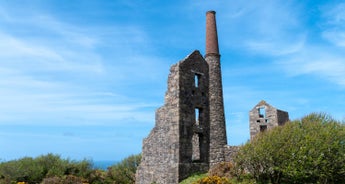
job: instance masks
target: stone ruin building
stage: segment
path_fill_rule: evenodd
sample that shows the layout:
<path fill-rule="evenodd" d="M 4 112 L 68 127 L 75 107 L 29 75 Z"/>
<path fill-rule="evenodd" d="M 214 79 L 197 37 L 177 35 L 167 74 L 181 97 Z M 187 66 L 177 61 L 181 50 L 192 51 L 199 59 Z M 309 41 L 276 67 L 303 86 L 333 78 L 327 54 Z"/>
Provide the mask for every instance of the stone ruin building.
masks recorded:
<path fill-rule="evenodd" d="M 224 111 L 222 81 L 216 22 L 214 10 L 206 12 L 206 53 L 204 57 L 196 50 L 170 68 L 170 73 L 168 77 L 168 88 L 165 95 L 165 104 L 156 110 L 155 126 L 147 137 L 143 140 L 142 157 L 141 163 L 137 169 L 136 176 L 136 184 L 149 184 L 153 183 L 164 184 L 177 184 L 182 180 L 197 172 L 207 172 L 212 165 L 226 161 L 231 161 L 233 156 L 237 151 L 239 147 L 227 145 L 227 140 Z M 289 120 L 288 113 L 275 108 L 263 101 L 262 101 L 250 111 L 250 135 L 251 139 L 259 132 L 273 127 L 282 125 Z"/>
<path fill-rule="evenodd" d="M 137 170 L 136 179 L 136 184 L 149 184 L 154 183 L 175 184 L 197 172 L 207 172 L 210 166 L 226 160 L 225 155 L 228 155 L 229 149 L 227 145 L 227 139 L 224 113 L 222 83 L 220 61 L 215 13 L 213 10 L 206 13 L 206 54 L 204 58 L 197 50 L 193 52 L 184 59 L 171 67 L 168 79 L 168 88 L 165 95 L 165 104 L 156 111 L 156 122 L 148 137 L 143 140 L 142 160 L 140 165 Z"/>
<path fill-rule="evenodd" d="M 252 140 L 255 136 L 255 135 L 259 133 L 270 129 L 277 126 L 281 126 L 285 124 L 289 120 L 289 116 L 288 112 L 283 111 L 276 108 L 270 105 L 264 101 L 262 100 L 249 112 L 250 128 L 250 139 Z"/>

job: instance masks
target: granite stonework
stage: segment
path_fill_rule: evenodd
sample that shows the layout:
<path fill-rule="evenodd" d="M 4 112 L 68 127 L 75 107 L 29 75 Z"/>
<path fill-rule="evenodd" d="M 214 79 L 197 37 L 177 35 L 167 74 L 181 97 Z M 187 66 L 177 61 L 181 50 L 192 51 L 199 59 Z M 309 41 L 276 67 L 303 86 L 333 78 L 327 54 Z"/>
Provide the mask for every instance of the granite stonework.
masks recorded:
<path fill-rule="evenodd" d="M 205 59 L 209 66 L 209 86 L 210 115 L 209 113 L 210 119 L 210 159 L 209 159 L 211 167 L 216 164 L 225 161 L 225 147 L 227 144 L 227 140 L 225 119 L 223 97 L 221 67 L 219 50 L 217 29 L 216 22 L 216 12 L 212 11 L 208 11 L 206 14 L 206 50 Z"/>
<path fill-rule="evenodd" d="M 138 184 L 165 183 L 174 184 L 189 176 L 191 173 L 200 172 L 207 172 L 209 168 L 210 123 L 209 116 L 209 82 L 208 65 L 198 50 L 194 52 L 178 63 L 171 67 L 168 79 L 168 89 L 165 96 L 165 105 L 156 111 L 156 125 L 148 136 L 143 142 L 142 161 L 137 171 L 136 179 Z"/>
<path fill-rule="evenodd" d="M 272 106 L 266 102 L 262 100 L 249 112 L 249 116 L 250 124 L 249 122 L 250 128 L 250 137 L 251 141 L 258 133 L 274 128 L 273 127 L 285 125 L 284 124 L 289 121 L 289 116 L 288 112 L 280 110 Z"/>

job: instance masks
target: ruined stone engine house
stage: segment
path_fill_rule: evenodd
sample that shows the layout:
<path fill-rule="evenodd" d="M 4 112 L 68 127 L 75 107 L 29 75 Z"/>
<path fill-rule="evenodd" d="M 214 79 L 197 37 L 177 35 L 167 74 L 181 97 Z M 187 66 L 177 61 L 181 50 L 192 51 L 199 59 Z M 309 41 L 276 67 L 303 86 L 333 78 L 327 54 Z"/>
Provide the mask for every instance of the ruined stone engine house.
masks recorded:
<path fill-rule="evenodd" d="M 197 172 L 206 172 L 214 165 L 225 161 L 227 162 L 232 160 L 233 156 L 237 152 L 239 147 L 227 145 L 227 139 L 225 123 L 221 69 L 215 13 L 213 10 L 206 13 L 206 53 L 204 58 L 198 50 L 196 50 L 175 65 L 171 66 L 168 81 L 168 88 L 165 95 L 165 104 L 156 111 L 155 126 L 151 131 L 148 137 L 143 140 L 142 159 L 136 173 L 136 184 L 149 184 L 153 183 L 164 184 L 177 184 L 184 179 Z M 250 125 L 250 135 L 252 140 L 257 133 L 259 133 L 277 126 L 281 126 L 290 119 L 287 112 L 275 108 L 264 101 L 260 101 L 249 113 Z"/>
<path fill-rule="evenodd" d="M 149 136 L 143 140 L 142 161 L 136 173 L 136 183 L 141 184 L 150 184 L 154 182 L 158 183 L 175 184 L 186 178 L 196 172 L 207 172 L 210 166 L 220 162 L 225 161 L 225 151 L 227 143 L 224 112 L 220 62 L 215 14 L 214 10 L 206 13 L 206 54 L 204 58 L 197 50 L 193 52 L 184 59 L 171 67 L 168 79 L 168 87 L 165 97 L 165 104 L 156 111 L 156 123 Z"/>

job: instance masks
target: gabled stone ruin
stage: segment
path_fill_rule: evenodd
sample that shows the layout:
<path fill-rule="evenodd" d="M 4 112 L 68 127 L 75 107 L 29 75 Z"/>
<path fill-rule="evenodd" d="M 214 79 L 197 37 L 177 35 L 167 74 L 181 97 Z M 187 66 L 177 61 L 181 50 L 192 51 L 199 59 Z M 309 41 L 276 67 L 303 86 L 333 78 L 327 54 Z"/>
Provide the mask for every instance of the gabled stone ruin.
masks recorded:
<path fill-rule="evenodd" d="M 273 127 L 285 125 L 284 124 L 289 121 L 289 116 L 288 112 L 280 110 L 272 106 L 263 100 L 262 100 L 249 112 L 250 126 L 250 137 L 251 141 L 259 132 L 262 132 L 273 128 Z"/>
<path fill-rule="evenodd" d="M 150 183 L 154 182 L 161 183 L 177 183 L 182 179 L 188 176 L 188 173 L 192 173 L 200 171 L 205 172 L 209 169 L 209 141 L 210 143 L 209 107 L 208 90 L 209 86 L 208 65 L 198 51 L 195 51 L 184 60 L 171 67 L 168 82 L 168 89 L 165 96 L 165 105 L 158 109 L 156 113 L 156 124 L 148 137 L 143 141 L 142 162 L 138 169 L 137 176 L 138 183 Z"/>
<path fill-rule="evenodd" d="M 226 160 L 225 155 L 228 152 L 224 112 L 220 60 L 215 15 L 215 11 L 210 11 L 206 13 L 206 53 L 205 58 L 201 55 L 199 51 L 195 51 L 181 61 L 171 67 L 168 79 L 168 88 L 166 93 L 164 106 L 160 107 L 156 112 L 156 123 L 149 136 L 143 140 L 142 161 L 137 170 L 136 179 L 136 184 L 149 184 L 153 183 L 166 184 L 177 184 L 182 180 L 197 172 L 207 172 L 210 166 Z"/>

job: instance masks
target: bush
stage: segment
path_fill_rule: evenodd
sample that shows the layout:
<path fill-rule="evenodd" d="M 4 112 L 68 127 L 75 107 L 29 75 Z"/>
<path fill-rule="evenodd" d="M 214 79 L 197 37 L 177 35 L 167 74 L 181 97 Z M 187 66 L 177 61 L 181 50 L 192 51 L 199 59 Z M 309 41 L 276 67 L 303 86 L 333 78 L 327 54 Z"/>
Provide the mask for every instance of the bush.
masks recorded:
<path fill-rule="evenodd" d="M 2 163 L 0 163 L 0 183 L 5 181 L 8 183 L 25 182 L 29 184 L 34 184 L 42 182 L 44 178 L 48 178 L 54 181 L 64 176 L 73 175 L 77 177 L 83 178 L 87 178 L 90 174 L 92 170 L 92 165 L 90 161 L 84 160 L 79 162 L 73 161 L 66 159 L 61 159 L 59 155 L 48 154 L 35 158 L 26 157 L 20 159 Z"/>
<path fill-rule="evenodd" d="M 237 168 L 233 162 L 223 162 L 218 164 L 217 164 L 210 168 L 209 172 L 208 173 L 209 176 L 216 176 L 230 178 L 238 178 L 244 174 L 244 171 L 242 170 L 238 167 Z"/>
<path fill-rule="evenodd" d="M 126 158 L 119 163 L 114 165 L 109 168 L 108 167 L 107 181 L 111 181 L 117 183 L 124 183 L 128 184 L 135 183 L 135 175 L 137 168 L 139 165 L 141 161 L 141 155 L 139 154 L 137 155 L 133 155 Z"/>
<path fill-rule="evenodd" d="M 319 114 L 313 113 L 299 120 L 288 123 L 284 126 L 275 128 L 271 130 L 258 135 L 250 142 L 244 145 L 240 150 L 235 161 L 241 168 L 251 173 L 258 182 L 285 183 L 345 183 L 345 125 L 333 119 L 329 116 L 324 114 Z"/>
<path fill-rule="evenodd" d="M 203 178 L 207 176 L 207 175 L 206 173 L 202 174 L 200 174 L 196 173 L 180 182 L 180 184 L 187 184 L 196 183 L 194 182 L 198 181 Z"/>
<path fill-rule="evenodd" d="M 27 184 L 35 184 L 39 183 L 44 184 L 83 184 L 87 183 L 94 184 L 103 184 L 126 183 L 126 184 L 135 183 L 135 172 L 141 160 L 141 155 L 133 155 L 114 165 L 108 168 L 108 171 L 98 170 L 92 169 L 92 165 L 90 161 L 86 160 L 78 161 L 72 161 L 68 159 L 61 159 L 59 155 L 48 154 L 34 158 L 25 157 L 21 159 L 0 163 L 0 184 L 16 184 L 20 182 Z"/>
<path fill-rule="evenodd" d="M 213 176 L 208 176 L 203 178 L 199 180 L 198 180 L 192 184 L 231 184 L 231 183 L 229 179 L 225 177 Z"/>

